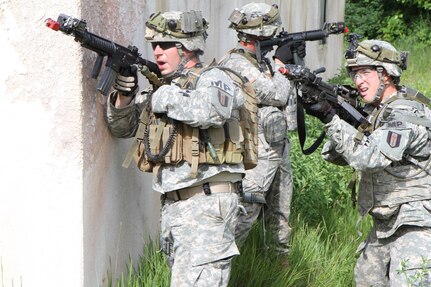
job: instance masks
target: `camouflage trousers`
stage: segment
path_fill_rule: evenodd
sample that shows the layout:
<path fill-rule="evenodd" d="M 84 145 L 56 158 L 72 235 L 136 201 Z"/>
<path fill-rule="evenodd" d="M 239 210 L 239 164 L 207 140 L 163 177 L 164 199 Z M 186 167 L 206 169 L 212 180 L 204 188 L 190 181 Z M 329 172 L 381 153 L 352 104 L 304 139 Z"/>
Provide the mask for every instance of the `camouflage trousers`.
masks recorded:
<path fill-rule="evenodd" d="M 261 151 L 261 145 L 259 145 L 259 162 L 257 167 L 249 171 L 246 171 L 246 176 L 243 180 L 243 186 L 244 192 L 260 193 L 264 195 L 266 202 L 266 206 L 261 203 L 253 203 L 241 202 L 247 212 L 240 214 L 236 231 L 236 238 L 238 243 L 241 244 L 245 241 L 256 219 L 261 215 L 263 219 L 268 225 L 273 236 L 277 242 L 277 248 L 280 253 L 287 253 L 289 250 L 289 245 L 291 229 L 289 221 L 293 187 L 292 178 L 292 172 L 290 160 L 290 142 L 287 140 L 279 145 L 273 145 L 270 150 Z"/>
<path fill-rule="evenodd" d="M 382 239 L 377 239 L 374 229 L 370 232 L 366 241 L 361 244 L 357 251 L 361 252 L 355 267 L 355 279 L 357 287 L 394 287 L 415 286 L 419 287 L 431 286 L 431 227 L 402 226 L 397 230 L 395 234 L 388 238 Z"/>
<path fill-rule="evenodd" d="M 230 276 L 232 258 L 239 254 L 235 241 L 234 234 L 239 212 L 238 201 L 238 194 L 226 192 L 207 195 L 196 195 L 186 200 L 174 202 L 170 200 L 163 200 L 161 214 L 161 245 L 166 255 L 172 273 L 170 286 L 227 286 Z"/>

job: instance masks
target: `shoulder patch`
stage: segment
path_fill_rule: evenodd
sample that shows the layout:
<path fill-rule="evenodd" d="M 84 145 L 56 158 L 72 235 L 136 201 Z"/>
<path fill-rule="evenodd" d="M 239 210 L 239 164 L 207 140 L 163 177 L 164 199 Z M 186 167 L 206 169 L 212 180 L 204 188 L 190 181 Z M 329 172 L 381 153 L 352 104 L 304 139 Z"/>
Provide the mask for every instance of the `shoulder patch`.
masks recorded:
<path fill-rule="evenodd" d="M 382 134 L 379 147 L 380 151 L 391 160 L 395 161 L 399 161 L 401 160 L 406 149 L 409 141 L 410 129 L 402 129 L 398 130 L 382 130 Z"/>
<path fill-rule="evenodd" d="M 231 97 L 224 92 L 220 90 L 218 90 L 218 99 L 221 106 L 226 107 L 227 107 L 229 102 L 229 97 Z"/>
<path fill-rule="evenodd" d="M 386 140 L 388 145 L 392 148 L 396 148 L 400 146 L 400 144 L 402 136 L 401 134 L 391 131 L 389 131 L 387 135 L 387 139 Z"/>

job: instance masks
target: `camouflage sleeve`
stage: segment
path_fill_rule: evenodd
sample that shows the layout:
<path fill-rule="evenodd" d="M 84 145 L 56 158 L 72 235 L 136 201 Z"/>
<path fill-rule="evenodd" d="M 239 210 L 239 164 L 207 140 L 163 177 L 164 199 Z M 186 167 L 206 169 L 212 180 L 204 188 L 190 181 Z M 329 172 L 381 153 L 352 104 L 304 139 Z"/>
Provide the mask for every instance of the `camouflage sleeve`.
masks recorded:
<path fill-rule="evenodd" d="M 426 127 L 417 123 L 420 118 L 420 112 L 416 109 L 408 107 L 400 108 L 398 107 L 388 112 L 380 127 L 373 131 L 370 136 L 366 137 L 360 143 L 355 144 L 353 140 L 357 132 L 354 128 L 336 116 L 326 127 L 330 139 L 337 152 L 342 155 L 349 165 L 358 170 L 363 170 L 380 168 L 384 168 L 393 162 L 397 162 L 408 156 L 426 157 L 430 155 L 429 146 L 429 135 Z"/>
<path fill-rule="evenodd" d="M 391 160 L 381 153 L 379 147 L 380 144 L 381 130 L 377 129 L 370 136 L 366 137 L 359 143 L 355 143 L 354 139 L 358 131 L 352 126 L 339 118 L 336 114 L 332 121 L 324 126 L 335 152 L 341 155 L 348 164 L 356 170 L 363 170 L 383 168 L 387 166 L 391 163 Z"/>
<path fill-rule="evenodd" d="M 235 85 L 230 77 L 224 72 L 218 69 L 214 68 L 202 74 L 197 83 L 195 90 L 184 90 L 175 85 L 168 85 L 160 87 L 153 95 L 152 100 L 152 110 L 156 113 L 166 113 L 169 117 L 195 127 L 199 127 L 204 129 L 213 126 L 222 126 L 226 121 L 232 117 L 233 110 L 238 110 L 242 105 L 244 100 L 241 90 Z"/>
<path fill-rule="evenodd" d="M 128 138 L 134 136 L 138 126 L 139 118 L 141 111 L 141 104 L 137 103 L 136 97 L 128 106 L 121 108 L 116 108 L 114 104 L 117 96 L 115 92 L 108 96 L 106 112 L 106 121 L 109 129 L 114 136 L 120 138 Z"/>
<path fill-rule="evenodd" d="M 275 67 L 274 76 L 271 78 L 267 75 L 263 73 L 259 73 L 256 78 L 253 84 L 254 88 L 255 88 L 257 97 L 261 104 L 267 105 L 278 106 L 282 106 L 286 105 L 288 99 L 291 91 L 291 85 L 289 80 L 279 72 L 279 68 L 277 64 Z"/>
<path fill-rule="evenodd" d="M 279 67 L 276 66 L 276 70 L 273 78 L 262 72 L 252 63 L 242 56 L 237 56 L 241 58 L 232 58 L 227 60 L 224 65 L 233 69 L 239 72 L 251 82 L 256 92 L 256 96 L 259 104 L 274 106 L 282 106 L 286 105 L 291 89 L 290 81 L 278 71 Z"/>

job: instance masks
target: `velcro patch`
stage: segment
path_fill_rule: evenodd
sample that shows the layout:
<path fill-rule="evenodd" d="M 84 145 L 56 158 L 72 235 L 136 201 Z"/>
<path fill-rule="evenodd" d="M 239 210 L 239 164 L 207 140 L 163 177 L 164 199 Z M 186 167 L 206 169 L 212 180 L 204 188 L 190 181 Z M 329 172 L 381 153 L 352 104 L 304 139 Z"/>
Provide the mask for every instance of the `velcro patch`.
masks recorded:
<path fill-rule="evenodd" d="M 400 146 L 400 142 L 401 142 L 402 135 L 392 131 L 389 131 L 387 135 L 387 144 L 392 148 L 396 148 Z"/>
<path fill-rule="evenodd" d="M 389 121 L 391 122 L 387 122 L 384 126 L 385 128 L 398 129 L 402 129 L 406 128 L 406 126 L 405 122 L 401 121 Z"/>
<path fill-rule="evenodd" d="M 218 91 L 218 99 L 221 106 L 226 107 L 227 107 L 228 103 L 228 99 L 229 99 L 227 95 L 225 95 L 227 94 L 219 90 Z"/>
<path fill-rule="evenodd" d="M 409 139 L 411 130 L 409 129 L 399 129 L 393 130 L 381 129 L 383 130 L 378 129 L 377 131 L 381 131 L 382 135 L 378 137 L 380 142 L 379 147 L 380 151 L 392 161 L 399 161 L 401 160 L 406 149 L 409 143 Z"/>

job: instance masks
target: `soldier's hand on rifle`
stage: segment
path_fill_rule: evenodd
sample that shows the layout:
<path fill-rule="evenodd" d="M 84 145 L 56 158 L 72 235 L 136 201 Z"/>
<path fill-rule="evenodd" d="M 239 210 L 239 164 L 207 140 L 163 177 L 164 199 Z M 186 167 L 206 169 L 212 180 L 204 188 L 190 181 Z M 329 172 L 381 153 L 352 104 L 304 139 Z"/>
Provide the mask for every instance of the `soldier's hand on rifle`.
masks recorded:
<path fill-rule="evenodd" d="M 133 66 L 120 68 L 120 71 L 117 76 L 113 88 L 118 91 L 121 95 L 129 97 L 131 97 L 135 96 L 137 91 L 138 91 L 138 85 L 137 68 L 135 65 L 131 65 Z"/>
<path fill-rule="evenodd" d="M 296 43 L 292 45 L 292 51 L 296 52 L 297 54 L 300 58 L 304 58 L 306 55 L 306 46 L 305 41 L 301 41 L 301 42 Z"/>
<path fill-rule="evenodd" d="M 322 100 L 324 101 L 319 101 L 315 103 L 302 103 L 303 106 L 307 114 L 311 115 L 318 118 L 322 123 L 329 123 L 332 119 L 336 113 L 336 111 L 335 110 L 327 100 Z"/>
<path fill-rule="evenodd" d="M 278 47 L 274 54 L 273 58 L 275 59 L 279 59 L 283 64 L 295 64 L 294 57 L 294 53 L 301 58 L 304 58 L 306 55 L 306 48 L 305 41 L 300 41 L 302 42 L 293 43 L 289 43 L 282 46 Z"/>
<path fill-rule="evenodd" d="M 293 64 L 293 56 L 291 48 L 292 47 L 290 44 L 286 44 L 282 46 L 280 46 L 278 47 L 275 52 L 273 56 L 274 61 L 275 60 L 277 59 L 280 61 L 284 64 Z"/>

